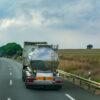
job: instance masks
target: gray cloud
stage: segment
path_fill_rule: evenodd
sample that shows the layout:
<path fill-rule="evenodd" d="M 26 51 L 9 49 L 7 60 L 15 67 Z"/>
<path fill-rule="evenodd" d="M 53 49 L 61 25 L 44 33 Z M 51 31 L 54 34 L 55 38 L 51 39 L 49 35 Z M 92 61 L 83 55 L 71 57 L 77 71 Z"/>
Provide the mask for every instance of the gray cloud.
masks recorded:
<path fill-rule="evenodd" d="M 57 44 L 57 43 L 61 45 L 60 47 L 63 48 L 84 48 L 85 45 L 89 43 L 93 43 L 96 47 L 99 47 L 99 44 L 100 42 L 98 37 L 100 36 L 99 32 L 100 30 L 100 18 L 99 9 L 100 1 L 96 0 L 49 0 L 16 0 L 18 1 L 11 0 L 7 5 L 6 0 L 3 1 L 2 3 L 0 0 L 0 4 L 2 4 L 2 6 L 0 6 L 0 14 L 1 12 L 0 21 L 0 45 L 2 45 L 8 42 L 12 42 L 14 41 L 22 44 L 24 40 L 29 41 L 48 41 L 48 42 Z"/>

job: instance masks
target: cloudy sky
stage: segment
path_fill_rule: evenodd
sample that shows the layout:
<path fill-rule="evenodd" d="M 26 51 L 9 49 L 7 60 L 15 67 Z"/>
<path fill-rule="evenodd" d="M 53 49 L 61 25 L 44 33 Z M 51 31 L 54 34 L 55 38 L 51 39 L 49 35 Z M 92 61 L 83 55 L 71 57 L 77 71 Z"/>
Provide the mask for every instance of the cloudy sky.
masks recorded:
<path fill-rule="evenodd" d="M 0 0 L 0 46 L 5 44 L 9 42 L 16 42 L 21 44 L 22 45 L 24 41 L 46 41 L 50 44 L 59 44 L 60 48 L 86 48 L 86 45 L 89 44 L 93 44 L 95 48 L 100 48 L 100 0 Z"/>

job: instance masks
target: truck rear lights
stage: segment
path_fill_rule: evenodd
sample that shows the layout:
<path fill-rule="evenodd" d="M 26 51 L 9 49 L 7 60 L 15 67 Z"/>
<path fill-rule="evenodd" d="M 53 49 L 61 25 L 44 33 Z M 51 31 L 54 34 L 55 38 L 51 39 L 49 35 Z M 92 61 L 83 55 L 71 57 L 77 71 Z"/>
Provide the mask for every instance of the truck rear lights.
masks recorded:
<path fill-rule="evenodd" d="M 62 81 L 58 80 L 57 79 L 56 83 L 62 83 Z"/>
<path fill-rule="evenodd" d="M 44 77 L 36 77 L 36 80 L 44 80 Z"/>
<path fill-rule="evenodd" d="M 53 80 L 53 77 L 46 77 L 46 80 Z"/>
<path fill-rule="evenodd" d="M 27 82 L 34 82 L 34 79 L 33 78 L 29 78 L 28 77 Z"/>

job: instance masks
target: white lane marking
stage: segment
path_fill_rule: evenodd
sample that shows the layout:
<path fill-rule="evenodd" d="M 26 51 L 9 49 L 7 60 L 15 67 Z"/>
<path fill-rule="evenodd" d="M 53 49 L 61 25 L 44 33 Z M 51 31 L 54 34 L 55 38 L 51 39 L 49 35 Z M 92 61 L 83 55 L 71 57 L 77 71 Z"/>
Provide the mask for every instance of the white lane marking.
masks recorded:
<path fill-rule="evenodd" d="M 10 75 L 12 75 L 12 72 L 10 72 Z"/>
<path fill-rule="evenodd" d="M 71 100 L 75 100 L 73 97 L 68 94 L 65 94 L 65 96 L 66 96 Z"/>
<path fill-rule="evenodd" d="M 11 87 L 13 83 L 11 79 L 9 85 L 10 83 L 10 85 Z"/>
<path fill-rule="evenodd" d="M 6 100 L 11 100 L 11 98 L 9 98 Z"/>

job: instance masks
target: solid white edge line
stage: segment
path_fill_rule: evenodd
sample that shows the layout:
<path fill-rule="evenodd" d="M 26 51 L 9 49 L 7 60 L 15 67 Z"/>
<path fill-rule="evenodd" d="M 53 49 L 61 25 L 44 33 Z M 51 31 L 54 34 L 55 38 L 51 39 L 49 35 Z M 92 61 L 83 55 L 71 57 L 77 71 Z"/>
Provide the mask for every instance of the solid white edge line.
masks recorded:
<path fill-rule="evenodd" d="M 6 100 L 11 100 L 11 98 L 9 98 Z"/>
<path fill-rule="evenodd" d="M 10 84 L 9 82 L 10 86 L 12 86 L 13 82 L 12 84 L 12 80 L 10 80 Z"/>
<path fill-rule="evenodd" d="M 71 100 L 75 100 L 73 97 L 68 94 L 65 94 L 65 96 L 66 96 Z"/>

